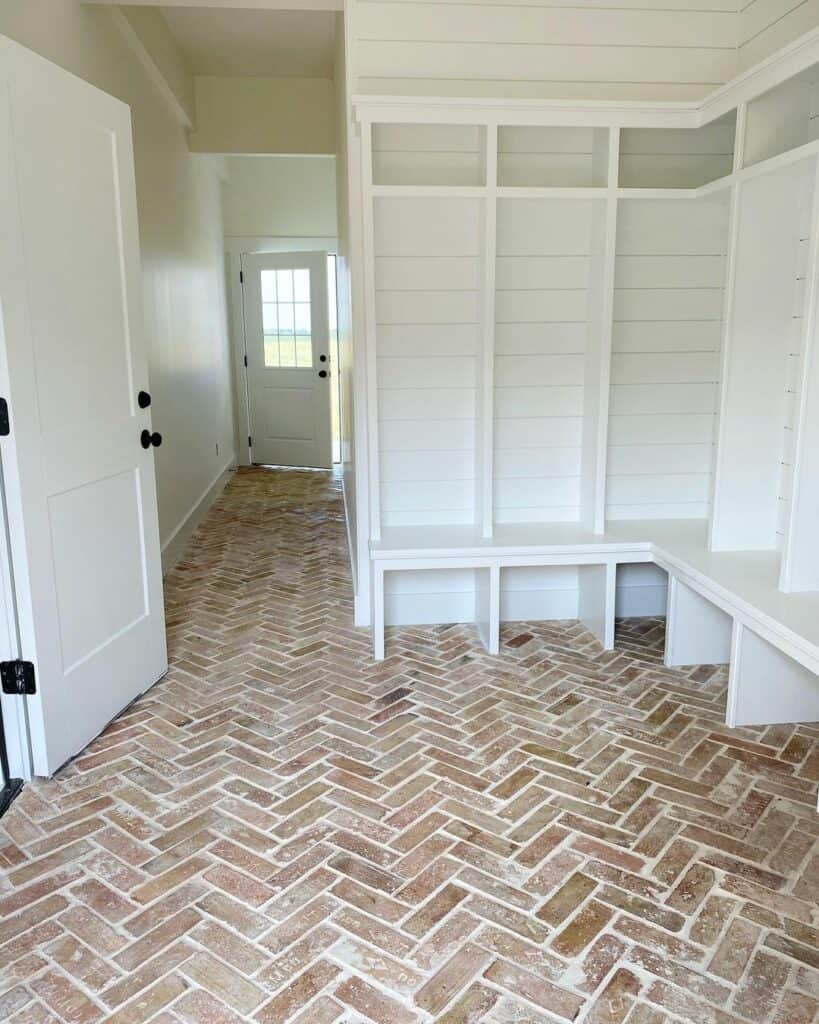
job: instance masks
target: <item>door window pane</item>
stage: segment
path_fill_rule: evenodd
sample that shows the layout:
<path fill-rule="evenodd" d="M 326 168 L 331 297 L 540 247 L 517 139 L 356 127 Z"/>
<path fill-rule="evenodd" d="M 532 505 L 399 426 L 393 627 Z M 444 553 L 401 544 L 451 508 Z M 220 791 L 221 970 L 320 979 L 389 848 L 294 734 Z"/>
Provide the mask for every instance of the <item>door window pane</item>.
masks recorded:
<path fill-rule="evenodd" d="M 277 302 L 276 276 L 276 272 L 271 270 L 262 270 L 261 275 L 261 282 L 262 300 L 264 303 Z"/>
<path fill-rule="evenodd" d="M 305 269 L 298 269 L 294 271 L 294 301 L 310 303 L 310 279 L 309 270 Z"/>
<path fill-rule="evenodd" d="M 310 287 L 310 271 L 306 269 L 284 270 L 263 270 L 261 274 L 262 296 L 262 311 L 265 366 L 271 368 L 312 368 L 313 362 L 311 327 Z"/>
<path fill-rule="evenodd" d="M 278 270 L 277 275 L 278 302 L 293 302 L 293 270 Z"/>

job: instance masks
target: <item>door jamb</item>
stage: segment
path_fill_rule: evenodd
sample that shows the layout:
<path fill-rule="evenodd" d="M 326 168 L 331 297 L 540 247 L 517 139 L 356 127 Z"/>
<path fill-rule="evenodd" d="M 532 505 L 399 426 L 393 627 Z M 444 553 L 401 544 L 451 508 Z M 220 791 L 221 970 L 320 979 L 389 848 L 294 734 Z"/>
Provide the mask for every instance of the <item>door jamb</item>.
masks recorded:
<path fill-rule="evenodd" d="M 244 361 L 246 353 L 246 344 L 243 295 L 240 275 L 242 268 L 242 255 L 256 255 L 265 253 L 304 252 L 323 250 L 333 253 L 338 252 L 338 239 L 333 237 L 237 236 L 225 236 L 225 243 L 228 284 L 230 349 L 232 357 L 236 416 L 236 456 L 238 465 L 251 466 L 250 450 L 247 440 L 250 432 L 246 369 Z"/>

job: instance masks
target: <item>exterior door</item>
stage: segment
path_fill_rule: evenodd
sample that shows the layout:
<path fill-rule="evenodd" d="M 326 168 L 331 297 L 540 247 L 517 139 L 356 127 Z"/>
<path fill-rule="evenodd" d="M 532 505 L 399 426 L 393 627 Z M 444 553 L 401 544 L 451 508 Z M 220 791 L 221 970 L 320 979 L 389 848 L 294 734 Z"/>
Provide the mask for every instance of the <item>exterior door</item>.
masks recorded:
<path fill-rule="evenodd" d="M 332 465 L 330 351 L 328 308 L 327 252 L 249 255 L 242 258 L 251 456 L 251 461 L 258 464 L 328 468 Z"/>
<path fill-rule="evenodd" d="M 8 403 L 10 431 L 0 442 L 19 640 L 19 658 L 34 664 L 35 692 L 25 698 L 35 775 L 50 775 L 103 729 L 112 718 L 162 675 L 167 667 L 153 452 L 141 309 L 142 298 L 130 116 L 123 104 L 0 35 L 0 77 L 4 98 L 0 113 L 0 394 Z"/>

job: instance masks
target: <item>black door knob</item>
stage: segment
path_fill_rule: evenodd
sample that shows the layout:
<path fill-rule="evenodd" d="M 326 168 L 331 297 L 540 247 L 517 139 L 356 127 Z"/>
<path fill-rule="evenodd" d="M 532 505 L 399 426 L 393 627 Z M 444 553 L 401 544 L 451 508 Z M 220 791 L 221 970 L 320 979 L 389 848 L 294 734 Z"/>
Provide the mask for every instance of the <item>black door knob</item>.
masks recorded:
<path fill-rule="evenodd" d="M 323 354 L 319 357 L 321 363 L 323 363 L 327 361 L 327 356 Z"/>
<path fill-rule="evenodd" d="M 320 370 L 318 374 L 319 378 L 325 378 L 328 376 L 327 371 L 323 370 Z"/>
<path fill-rule="evenodd" d="M 137 400 L 139 408 L 144 409 L 150 406 L 152 400 L 150 394 L 144 390 L 140 390 L 137 397 Z"/>
<path fill-rule="evenodd" d="M 158 432 L 151 433 L 149 430 L 145 429 L 141 432 L 140 439 L 141 446 L 146 450 L 152 446 L 159 447 L 162 443 L 162 435 Z"/>

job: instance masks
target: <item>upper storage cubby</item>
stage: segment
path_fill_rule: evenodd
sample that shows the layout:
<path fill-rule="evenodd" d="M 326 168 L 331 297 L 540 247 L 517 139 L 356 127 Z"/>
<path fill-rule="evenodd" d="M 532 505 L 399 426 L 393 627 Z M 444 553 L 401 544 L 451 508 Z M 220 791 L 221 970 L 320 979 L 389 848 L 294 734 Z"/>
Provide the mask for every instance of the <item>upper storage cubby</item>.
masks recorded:
<path fill-rule="evenodd" d="M 374 185 L 435 186 L 483 186 L 486 181 L 485 156 L 485 128 L 476 126 L 429 124 L 373 124 L 372 129 L 372 176 Z"/>
<path fill-rule="evenodd" d="M 608 143 L 609 129 L 573 127 L 501 126 L 498 132 L 498 185 L 512 187 L 605 187 L 607 183 Z"/>
<path fill-rule="evenodd" d="M 819 135 L 819 109 L 817 103 L 817 90 L 819 86 L 819 66 L 814 66 L 749 102 L 747 111 L 744 164 L 749 166 L 815 140 Z"/>
<path fill-rule="evenodd" d="M 730 174 L 733 166 L 736 115 L 733 111 L 727 115 L 699 128 L 691 129 L 661 128 L 625 128 L 620 131 L 619 185 L 626 188 L 695 188 Z"/>

